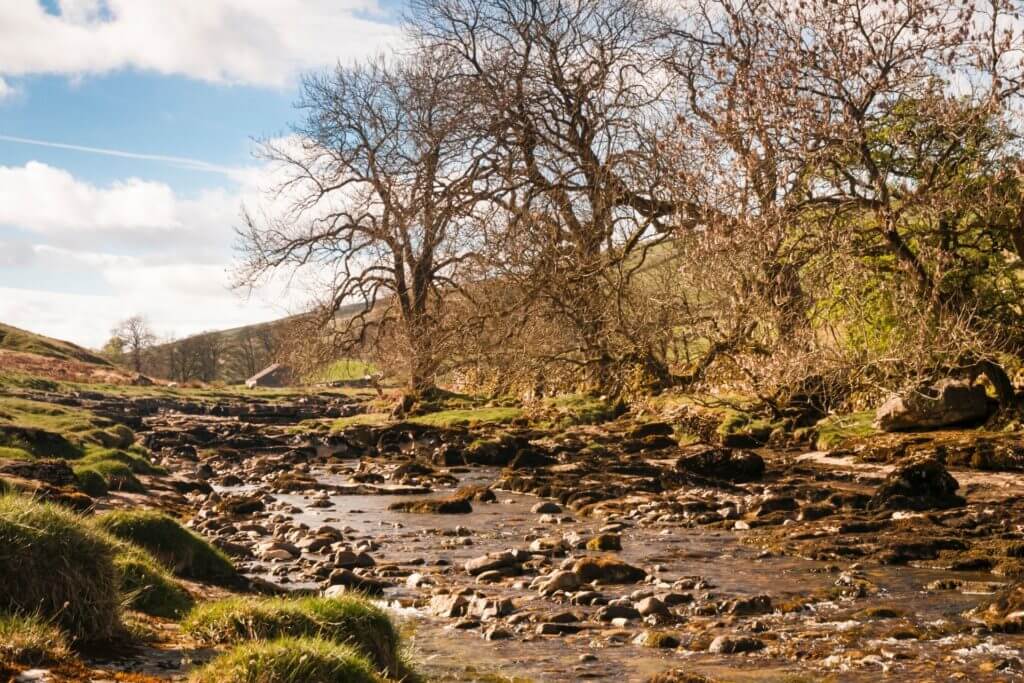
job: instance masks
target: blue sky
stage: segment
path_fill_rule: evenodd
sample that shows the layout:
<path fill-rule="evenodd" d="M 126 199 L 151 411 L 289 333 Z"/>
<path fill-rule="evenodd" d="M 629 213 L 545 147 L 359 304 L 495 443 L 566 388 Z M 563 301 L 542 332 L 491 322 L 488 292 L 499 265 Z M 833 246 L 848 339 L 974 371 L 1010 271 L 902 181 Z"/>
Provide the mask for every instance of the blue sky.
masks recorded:
<path fill-rule="evenodd" d="M 293 120 L 297 74 L 376 53 L 401 40 L 395 24 L 398 5 L 367 0 L 209 0 L 173 4 L 162 0 L 4 0 L 0 5 L 0 321 L 91 346 L 100 346 L 118 320 L 137 313 L 145 314 L 160 334 L 177 336 L 267 319 L 293 312 L 303 299 L 299 293 L 261 292 L 247 300 L 229 289 L 233 234 L 241 206 L 262 206 L 273 172 L 253 156 L 253 138 L 284 136 Z M 17 142 L 11 138 L 40 141 L 50 145 Z"/>

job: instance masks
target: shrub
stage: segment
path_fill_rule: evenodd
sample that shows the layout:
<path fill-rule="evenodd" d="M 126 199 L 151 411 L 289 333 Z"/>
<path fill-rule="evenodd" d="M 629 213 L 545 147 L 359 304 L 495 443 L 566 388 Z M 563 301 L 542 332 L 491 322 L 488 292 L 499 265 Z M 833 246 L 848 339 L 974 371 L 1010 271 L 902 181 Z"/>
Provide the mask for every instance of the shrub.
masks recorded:
<path fill-rule="evenodd" d="M 130 542 L 145 549 L 173 571 L 177 575 L 198 580 L 227 581 L 237 577 L 236 570 L 228 558 L 204 539 L 184 527 L 168 515 L 153 511 L 112 511 L 101 516 L 95 521 L 99 527 L 120 539 Z"/>
<path fill-rule="evenodd" d="M 0 614 L 0 662 L 11 662 L 25 666 L 38 666 L 52 664 L 66 659 L 69 654 L 69 646 L 63 633 L 55 626 L 37 617 Z"/>
<path fill-rule="evenodd" d="M 238 645 L 192 674 L 189 680 L 193 683 L 330 683 L 380 683 L 381 679 L 367 660 L 350 647 L 317 638 L 283 638 L 267 642 L 255 642 Z"/>
<path fill-rule="evenodd" d="M 194 602 L 190 594 L 170 576 L 166 569 L 155 559 L 143 550 L 127 543 L 118 543 L 114 564 L 119 576 L 120 588 L 125 606 L 152 616 L 175 619 L 181 617 L 193 606 Z"/>
<path fill-rule="evenodd" d="M 183 629 L 198 640 L 211 644 L 251 640 L 265 640 L 287 636 L 321 638 L 353 647 L 375 664 L 378 670 L 394 677 L 404 670 L 400 653 L 400 640 L 398 632 L 385 612 L 365 599 L 357 596 L 343 596 L 338 598 L 307 597 L 303 598 L 234 598 L 201 604 L 194 608 L 182 623 Z"/>
<path fill-rule="evenodd" d="M 35 614 L 58 623 L 74 638 L 92 641 L 104 639 L 114 635 L 120 625 L 119 611 L 118 576 L 113 563 L 113 549 L 104 536 L 87 525 L 81 517 L 56 505 L 36 502 L 24 497 L 9 494 L 0 496 L 0 587 L 0 610 L 23 614 Z"/>

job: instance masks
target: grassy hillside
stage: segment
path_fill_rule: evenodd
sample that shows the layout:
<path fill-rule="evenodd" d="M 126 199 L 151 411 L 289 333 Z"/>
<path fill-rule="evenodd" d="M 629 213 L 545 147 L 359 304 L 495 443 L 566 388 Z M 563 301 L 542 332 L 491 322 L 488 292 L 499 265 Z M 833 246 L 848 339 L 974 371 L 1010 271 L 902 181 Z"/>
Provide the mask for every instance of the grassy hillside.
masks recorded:
<path fill-rule="evenodd" d="M 0 323 L 0 349 L 37 355 L 69 361 L 76 361 L 91 364 L 111 366 L 109 361 L 90 351 L 72 343 L 47 337 L 4 324 Z"/>

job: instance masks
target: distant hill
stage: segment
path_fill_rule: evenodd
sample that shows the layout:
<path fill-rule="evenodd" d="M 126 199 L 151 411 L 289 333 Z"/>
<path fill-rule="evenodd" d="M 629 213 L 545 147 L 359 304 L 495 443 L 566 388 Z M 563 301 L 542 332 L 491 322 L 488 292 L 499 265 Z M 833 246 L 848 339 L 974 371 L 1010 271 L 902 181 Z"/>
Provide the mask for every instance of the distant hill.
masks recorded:
<path fill-rule="evenodd" d="M 89 364 L 108 366 L 112 367 L 112 362 L 84 348 L 69 342 L 48 337 L 8 325 L 0 323 L 0 349 L 4 350 L 31 354 L 68 361 L 76 361 Z"/>
<path fill-rule="evenodd" d="M 289 331 L 303 316 L 296 315 L 266 322 L 221 330 L 212 330 L 155 346 L 147 352 L 144 370 L 147 374 L 179 381 L 222 381 L 228 383 L 240 383 L 280 359 L 281 343 Z M 362 309 L 362 304 L 353 304 L 340 309 L 336 317 L 345 318 Z"/>

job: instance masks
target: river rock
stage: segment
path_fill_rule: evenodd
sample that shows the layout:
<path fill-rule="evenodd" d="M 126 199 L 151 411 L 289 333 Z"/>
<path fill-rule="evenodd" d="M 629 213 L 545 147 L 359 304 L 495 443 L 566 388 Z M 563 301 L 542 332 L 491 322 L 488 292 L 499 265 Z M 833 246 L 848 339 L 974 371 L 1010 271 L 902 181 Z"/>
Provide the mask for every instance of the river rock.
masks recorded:
<path fill-rule="evenodd" d="M 647 597 L 637 602 L 635 606 L 641 616 L 646 616 L 657 615 L 659 616 L 666 615 L 670 612 L 667 607 L 662 601 L 655 597 Z"/>
<path fill-rule="evenodd" d="M 608 622 L 618 619 L 637 619 L 641 617 L 639 610 L 632 606 L 621 604 L 611 604 L 601 608 L 596 614 L 596 617 L 599 621 Z"/>
<path fill-rule="evenodd" d="M 968 616 L 982 620 L 991 630 L 1007 633 L 1019 633 L 1024 632 L 1024 584 L 1016 583 L 998 594 L 987 604 L 983 604 L 968 614 Z"/>
<path fill-rule="evenodd" d="M 608 584 L 633 583 L 643 580 L 646 576 L 646 572 L 639 568 L 628 564 L 612 556 L 606 556 L 582 558 L 574 564 L 573 569 L 580 577 L 585 582 L 595 581 Z"/>
<path fill-rule="evenodd" d="M 582 583 L 580 575 L 573 571 L 567 570 L 558 570 L 547 576 L 539 586 L 539 592 L 543 595 L 549 595 L 558 591 L 569 591 L 574 590 L 580 587 Z"/>
<path fill-rule="evenodd" d="M 944 509 L 962 506 L 966 501 L 956 493 L 960 483 L 936 460 L 920 460 L 895 469 L 878 488 L 868 504 L 870 509 L 913 510 Z"/>
<path fill-rule="evenodd" d="M 509 551 L 502 551 L 478 557 L 467 561 L 464 566 L 467 573 L 474 576 L 490 571 L 499 569 L 505 567 L 510 567 L 518 564 L 516 555 Z"/>
<path fill-rule="evenodd" d="M 993 405 L 982 385 L 972 385 L 962 381 L 945 378 L 934 385 L 909 390 L 900 395 L 893 396 L 877 409 L 874 424 L 877 429 L 890 432 L 934 428 L 984 420 L 991 412 Z"/>
<path fill-rule="evenodd" d="M 737 637 L 723 635 L 715 638 L 710 645 L 708 651 L 713 654 L 731 654 L 757 651 L 764 648 L 764 642 L 758 639 L 746 636 L 741 636 Z"/>
<path fill-rule="evenodd" d="M 537 514 L 549 514 L 560 513 L 562 510 L 561 506 L 553 502 L 546 501 L 535 504 L 531 509 L 531 512 Z"/>
<path fill-rule="evenodd" d="M 453 618 L 465 616 L 468 613 L 469 603 L 467 599 L 460 595 L 442 594 L 444 595 L 436 595 L 431 598 L 429 609 L 432 613 L 444 618 Z"/>

